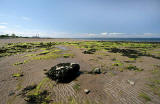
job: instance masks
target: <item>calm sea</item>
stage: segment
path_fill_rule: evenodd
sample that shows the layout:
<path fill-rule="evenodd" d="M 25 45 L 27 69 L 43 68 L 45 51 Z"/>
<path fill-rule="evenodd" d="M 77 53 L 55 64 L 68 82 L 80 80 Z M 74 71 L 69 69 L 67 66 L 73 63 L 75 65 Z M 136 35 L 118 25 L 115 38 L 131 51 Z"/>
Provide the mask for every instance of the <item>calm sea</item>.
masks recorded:
<path fill-rule="evenodd" d="M 82 40 L 92 40 L 105 41 L 125 41 L 138 42 L 160 42 L 160 38 L 77 38 L 75 39 Z"/>

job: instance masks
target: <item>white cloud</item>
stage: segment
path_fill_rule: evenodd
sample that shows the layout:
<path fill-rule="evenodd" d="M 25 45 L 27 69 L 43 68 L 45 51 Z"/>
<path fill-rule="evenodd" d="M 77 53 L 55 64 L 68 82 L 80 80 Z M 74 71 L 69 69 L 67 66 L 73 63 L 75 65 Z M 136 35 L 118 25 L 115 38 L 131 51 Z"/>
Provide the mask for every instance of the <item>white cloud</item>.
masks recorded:
<path fill-rule="evenodd" d="M 105 33 L 94 34 L 96 33 L 89 33 L 79 34 L 80 37 L 87 38 L 106 38 L 107 36 L 107 32 L 103 32 Z"/>
<path fill-rule="evenodd" d="M 111 35 L 115 35 L 126 34 L 124 33 L 120 33 L 114 32 L 112 33 L 108 33 Z"/>
<path fill-rule="evenodd" d="M 30 21 L 31 19 L 31 18 L 23 16 L 22 19 L 26 21 Z"/>
<path fill-rule="evenodd" d="M 91 36 L 97 36 L 97 34 L 89 33 L 86 35 Z"/>
<path fill-rule="evenodd" d="M 8 27 L 1 25 L 0 24 L 0 29 L 4 29 Z"/>
<path fill-rule="evenodd" d="M 101 35 L 107 35 L 107 32 L 103 32 L 105 33 L 101 33 Z"/>
<path fill-rule="evenodd" d="M 3 22 L 0 23 L 2 25 L 7 25 L 9 23 Z"/>

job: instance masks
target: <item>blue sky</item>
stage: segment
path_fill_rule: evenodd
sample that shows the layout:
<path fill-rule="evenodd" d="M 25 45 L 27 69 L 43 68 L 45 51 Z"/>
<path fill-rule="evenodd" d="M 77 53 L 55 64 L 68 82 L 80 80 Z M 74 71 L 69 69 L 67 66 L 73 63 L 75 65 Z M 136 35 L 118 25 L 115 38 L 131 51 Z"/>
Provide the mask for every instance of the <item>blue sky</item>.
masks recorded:
<path fill-rule="evenodd" d="M 13 33 L 25 36 L 33 36 L 36 34 L 40 34 L 40 36 L 45 37 L 75 38 L 102 37 L 143 37 L 160 37 L 160 0 L 0 0 L 0 7 L 1 5 L 0 14 L 0 34 L 9 33 Z"/>

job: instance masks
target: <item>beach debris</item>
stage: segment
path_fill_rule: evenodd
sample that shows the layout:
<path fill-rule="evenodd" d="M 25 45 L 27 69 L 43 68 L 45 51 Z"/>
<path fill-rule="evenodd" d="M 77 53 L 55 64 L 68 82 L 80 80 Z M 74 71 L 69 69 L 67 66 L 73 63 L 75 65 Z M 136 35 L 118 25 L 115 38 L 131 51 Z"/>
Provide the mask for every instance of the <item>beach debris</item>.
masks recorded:
<path fill-rule="evenodd" d="M 86 89 L 84 89 L 84 92 L 87 94 L 91 93 L 90 92 L 90 90 Z"/>
<path fill-rule="evenodd" d="M 135 85 L 135 82 L 131 80 L 127 80 L 127 82 L 131 85 Z"/>
<path fill-rule="evenodd" d="M 51 67 L 51 68 L 46 74 L 48 77 L 52 79 L 57 81 L 58 82 L 65 82 L 65 81 L 73 79 L 76 75 L 77 76 L 78 73 L 80 68 L 79 64 L 71 63 L 61 63 L 59 64 L 58 64 L 53 67 Z"/>

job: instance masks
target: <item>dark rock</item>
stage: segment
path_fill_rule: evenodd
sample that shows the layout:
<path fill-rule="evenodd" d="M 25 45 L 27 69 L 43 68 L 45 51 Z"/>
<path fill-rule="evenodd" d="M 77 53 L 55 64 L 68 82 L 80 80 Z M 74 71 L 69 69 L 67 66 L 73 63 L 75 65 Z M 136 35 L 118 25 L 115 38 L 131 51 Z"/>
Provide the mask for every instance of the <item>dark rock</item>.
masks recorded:
<path fill-rule="evenodd" d="M 71 63 L 62 63 L 58 64 L 50 69 L 46 74 L 48 77 L 52 79 L 57 81 L 58 82 L 67 82 L 75 78 L 78 74 L 80 68 L 79 64 Z"/>
<path fill-rule="evenodd" d="M 89 49 L 89 50 L 82 52 L 85 54 L 94 54 L 96 51 L 96 49 Z"/>
<path fill-rule="evenodd" d="M 37 94 L 32 94 L 28 95 L 23 99 L 28 102 L 26 103 L 28 104 L 49 104 L 50 102 L 49 98 L 47 98 L 49 94 L 50 93 L 46 90 L 44 90 L 44 91 Z"/>
<path fill-rule="evenodd" d="M 43 69 L 43 71 L 47 71 L 47 69 Z"/>
<path fill-rule="evenodd" d="M 126 56 L 130 58 L 138 58 L 140 56 L 145 56 L 145 54 L 144 54 L 139 51 L 131 49 L 124 49 L 114 48 L 110 48 L 109 51 L 110 52 L 116 53 L 120 53 L 124 56 Z"/>
<path fill-rule="evenodd" d="M 26 88 L 24 88 L 21 92 L 17 94 L 17 96 L 22 95 L 23 97 L 30 91 L 36 88 L 38 86 L 36 85 L 28 85 L 30 86 L 26 86 Z"/>
<path fill-rule="evenodd" d="M 87 73 L 91 74 L 101 74 L 101 69 L 100 68 L 96 68 L 91 71 Z"/>

